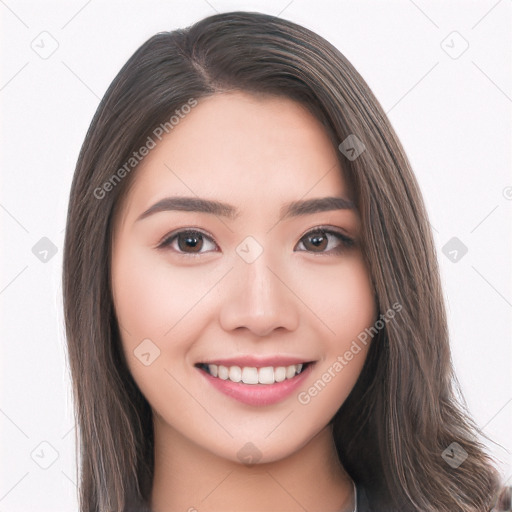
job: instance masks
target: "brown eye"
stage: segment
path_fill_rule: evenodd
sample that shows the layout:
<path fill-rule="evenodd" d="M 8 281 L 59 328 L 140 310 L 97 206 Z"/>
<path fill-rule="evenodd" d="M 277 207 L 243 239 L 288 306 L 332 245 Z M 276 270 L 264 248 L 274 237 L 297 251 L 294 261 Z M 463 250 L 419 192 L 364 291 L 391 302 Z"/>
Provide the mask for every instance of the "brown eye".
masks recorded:
<path fill-rule="evenodd" d="M 201 234 L 197 233 L 187 234 L 189 233 L 181 233 L 177 235 L 178 246 L 180 250 L 186 252 L 189 250 L 192 252 L 200 252 L 203 245 L 203 238 Z"/>
<path fill-rule="evenodd" d="M 303 236 L 300 243 L 305 247 L 306 251 L 317 253 L 338 253 L 354 245 L 354 240 L 339 232 L 322 228 L 317 228 Z M 334 238 L 334 242 L 330 241 Z M 338 244 L 335 243 L 337 239 Z"/>
<path fill-rule="evenodd" d="M 202 251 L 206 241 L 207 242 L 213 242 L 211 238 L 200 231 L 192 230 L 183 230 L 169 236 L 160 244 L 159 248 L 164 248 L 169 247 L 178 253 L 196 255 L 210 251 Z M 213 243 L 213 247 L 215 248 L 215 243 Z"/>
<path fill-rule="evenodd" d="M 318 232 L 307 236 L 306 239 L 309 243 L 305 243 L 305 247 L 308 248 L 308 244 L 315 251 L 323 252 L 328 244 L 328 238 L 324 232 Z"/>
<path fill-rule="evenodd" d="M 181 230 L 170 235 L 157 247 L 162 249 L 169 248 L 175 252 L 182 255 L 198 256 L 207 252 L 215 251 L 217 246 L 211 237 L 200 231 L 196 230 Z M 355 245 L 354 240 L 339 232 L 331 229 L 321 228 L 316 228 L 302 237 L 300 243 L 306 249 L 300 249 L 309 252 L 323 254 L 333 253 L 337 254 Z M 211 247 L 208 250 L 208 243 Z M 203 250 L 206 246 L 207 250 Z"/>

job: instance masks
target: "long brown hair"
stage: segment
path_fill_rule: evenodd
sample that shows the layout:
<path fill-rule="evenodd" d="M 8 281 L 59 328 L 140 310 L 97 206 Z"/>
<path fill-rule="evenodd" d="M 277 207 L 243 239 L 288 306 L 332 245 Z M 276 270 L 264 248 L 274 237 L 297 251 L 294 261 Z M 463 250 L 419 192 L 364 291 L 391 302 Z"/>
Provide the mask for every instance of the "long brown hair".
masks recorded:
<path fill-rule="evenodd" d="M 480 432 L 456 393 L 463 397 L 452 368 L 447 323 L 434 244 L 424 204 L 409 161 L 386 115 L 362 77 L 340 52 L 320 36 L 292 22 L 260 13 L 231 12 L 210 16 L 185 29 L 159 33 L 143 44 L 120 70 L 101 101 L 82 146 L 71 187 L 64 251 L 63 287 L 66 329 L 78 428 L 79 487 L 82 512 L 148 510 L 153 476 L 153 437 L 151 408 L 132 378 L 123 355 L 110 285 L 111 223 L 137 168 L 125 166 L 132 156 L 164 122 L 192 98 L 198 99 L 220 92 L 239 90 L 261 95 L 286 96 L 302 103 L 322 122 L 336 147 L 351 134 L 361 140 L 366 149 L 355 160 L 338 153 L 345 178 L 350 183 L 362 223 L 362 248 L 374 285 L 379 311 L 387 311 L 398 301 L 402 311 L 374 337 L 357 384 L 332 420 L 335 444 L 341 463 L 358 485 L 367 490 L 374 510 L 463 512 L 491 510 L 502 482 L 493 461 L 477 438 Z M 468 455 L 456 469 L 447 463 L 441 453 L 456 442 Z"/>

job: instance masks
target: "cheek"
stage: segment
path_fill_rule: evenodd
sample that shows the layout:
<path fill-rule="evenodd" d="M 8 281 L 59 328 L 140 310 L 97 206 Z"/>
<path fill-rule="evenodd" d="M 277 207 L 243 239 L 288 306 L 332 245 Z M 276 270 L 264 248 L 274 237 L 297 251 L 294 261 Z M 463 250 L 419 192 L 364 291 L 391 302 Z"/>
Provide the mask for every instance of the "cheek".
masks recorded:
<path fill-rule="evenodd" d="M 156 258 L 146 249 L 134 247 L 121 252 L 113 257 L 112 270 L 112 281 L 116 314 L 119 322 L 123 324 L 126 332 L 130 333 L 133 342 L 144 338 L 165 339 L 167 334 L 197 299 L 198 290 L 196 286 L 191 286 L 188 273 L 168 265 L 162 257 Z"/>
<path fill-rule="evenodd" d="M 373 288 L 367 269 L 360 255 L 356 253 L 349 256 L 339 265 L 301 269 L 298 274 L 301 278 L 300 296 L 319 320 L 326 339 L 332 345 L 341 348 L 374 322 L 377 314 Z"/>
<path fill-rule="evenodd" d="M 165 318 L 165 306 L 172 295 L 166 293 L 165 283 L 158 277 L 157 269 L 147 264 L 144 258 L 135 251 L 125 252 L 121 255 L 113 259 L 112 282 L 115 308 L 118 321 L 122 329 L 123 336 L 135 342 L 141 338 L 151 338 L 161 335 L 163 329 L 168 325 L 169 319 Z M 169 303 L 169 312 L 173 306 Z"/>
<path fill-rule="evenodd" d="M 360 255 L 356 254 L 337 266 L 320 271 L 317 267 L 313 273 L 302 272 L 304 282 L 303 295 L 309 299 L 308 305 L 320 320 L 318 324 L 325 334 L 320 338 L 322 358 L 316 370 L 315 380 L 311 387 L 304 389 L 297 400 L 308 409 L 317 411 L 320 416 L 334 415 L 350 393 L 359 376 L 372 340 L 365 334 L 365 330 L 373 326 L 377 316 L 377 309 L 372 284 L 366 267 Z"/>
<path fill-rule="evenodd" d="M 165 410 L 165 394 L 161 391 L 172 387 L 173 380 L 165 371 L 171 368 L 173 361 L 183 361 L 187 350 L 189 337 L 196 334 L 191 330 L 190 323 L 184 322 L 179 323 L 181 318 L 187 319 L 186 312 L 197 299 L 197 287 L 191 286 L 186 274 L 168 265 L 161 257 L 157 258 L 146 248 L 142 248 L 133 243 L 118 246 L 112 257 L 112 283 L 115 311 L 121 335 L 122 346 L 129 369 L 141 391 L 156 410 Z M 187 407 L 185 397 L 177 396 L 173 398 L 179 406 Z M 189 336 L 183 336 L 181 329 L 186 329 Z M 184 403 L 180 402 L 183 397 Z"/>
<path fill-rule="evenodd" d="M 363 331 L 374 323 L 377 313 L 373 287 L 365 265 L 361 259 L 357 259 L 343 275 L 337 284 L 338 292 L 335 285 L 331 292 L 331 297 L 338 297 L 338 302 L 332 305 L 332 311 L 334 326 L 334 330 L 343 334 L 344 340 L 348 336 L 351 340 L 355 338 Z"/>

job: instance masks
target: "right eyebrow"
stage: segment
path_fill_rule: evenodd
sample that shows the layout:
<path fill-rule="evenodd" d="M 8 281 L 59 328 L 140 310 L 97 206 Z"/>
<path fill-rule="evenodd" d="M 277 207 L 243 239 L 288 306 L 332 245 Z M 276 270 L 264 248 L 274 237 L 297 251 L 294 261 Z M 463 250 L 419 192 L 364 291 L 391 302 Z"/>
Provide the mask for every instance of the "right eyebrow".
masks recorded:
<path fill-rule="evenodd" d="M 193 197 L 174 196 L 161 199 L 141 214 L 137 219 L 137 221 L 159 212 L 176 210 L 211 214 L 226 217 L 233 220 L 239 217 L 240 211 L 233 205 L 215 200 Z M 280 210 L 280 221 L 290 217 L 303 216 L 325 211 L 340 210 L 354 210 L 355 206 L 352 201 L 341 197 L 324 197 L 305 200 L 293 201 L 283 204 Z"/>
<path fill-rule="evenodd" d="M 160 200 L 149 208 L 138 217 L 137 221 L 159 212 L 176 210 L 179 211 L 184 211 L 206 213 L 230 218 L 234 220 L 239 216 L 240 212 L 234 206 L 215 200 L 191 197 L 186 197 L 176 196 L 174 197 L 167 197 Z"/>

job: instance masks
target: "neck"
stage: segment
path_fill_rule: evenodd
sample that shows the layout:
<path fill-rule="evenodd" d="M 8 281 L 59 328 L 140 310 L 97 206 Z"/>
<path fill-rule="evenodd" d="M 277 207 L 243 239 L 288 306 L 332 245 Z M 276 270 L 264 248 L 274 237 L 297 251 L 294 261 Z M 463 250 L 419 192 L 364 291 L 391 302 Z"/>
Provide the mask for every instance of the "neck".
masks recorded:
<path fill-rule="evenodd" d="M 246 465 L 219 456 L 194 443 L 172 428 L 155 415 L 154 420 L 155 446 L 155 462 L 151 504 L 152 512 L 186 511 L 217 512 L 237 512 L 241 510 L 248 512 L 283 512 L 316 511 L 351 512 L 355 505 L 353 501 L 353 483 L 341 465 L 336 454 L 330 424 L 310 440 L 307 444 L 285 458 L 272 462 L 250 465 Z"/>

